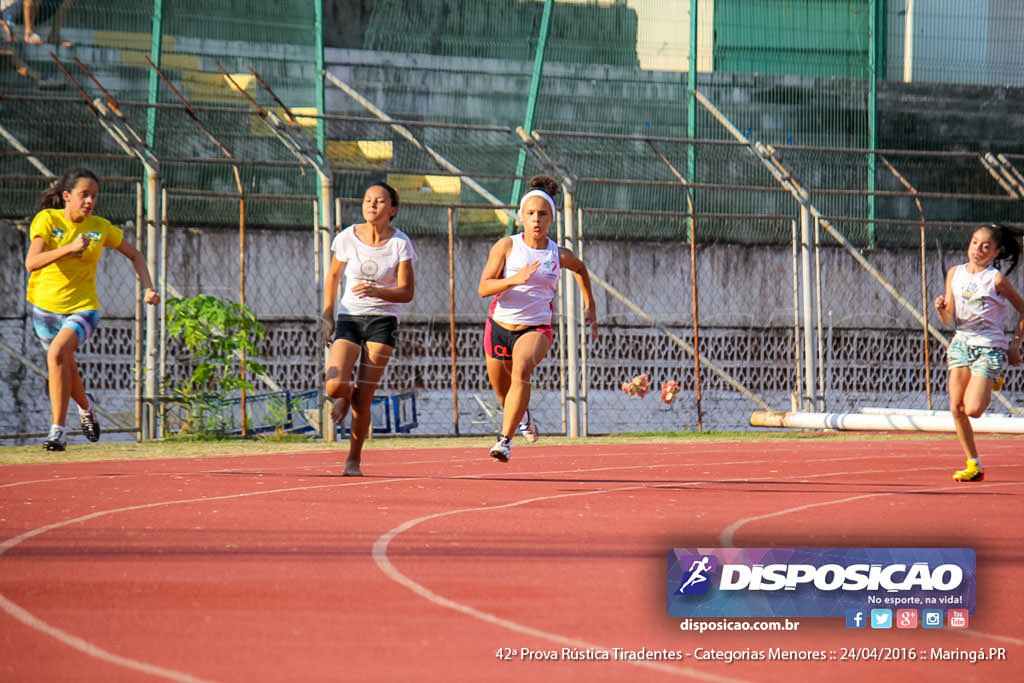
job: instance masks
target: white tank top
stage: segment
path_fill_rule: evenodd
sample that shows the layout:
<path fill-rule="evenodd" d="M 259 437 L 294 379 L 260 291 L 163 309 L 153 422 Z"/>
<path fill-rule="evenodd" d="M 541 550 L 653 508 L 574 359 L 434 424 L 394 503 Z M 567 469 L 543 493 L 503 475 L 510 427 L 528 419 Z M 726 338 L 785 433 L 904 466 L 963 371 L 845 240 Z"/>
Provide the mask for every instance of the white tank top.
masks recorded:
<path fill-rule="evenodd" d="M 955 268 L 952 280 L 952 289 L 955 302 L 956 331 L 955 336 L 968 345 L 1008 349 L 1004 327 L 1009 305 L 1008 300 L 997 292 L 995 286 L 995 275 L 1000 271 L 990 266 L 986 270 L 973 274 L 968 272 L 965 263 Z"/>
<path fill-rule="evenodd" d="M 495 321 L 511 325 L 546 325 L 552 323 L 552 303 L 559 279 L 560 267 L 559 249 L 556 243 L 549 238 L 546 249 L 534 249 L 525 244 L 522 232 L 511 237 L 512 246 L 505 262 L 503 277 L 510 277 L 528 264 L 538 261 L 542 264 L 532 275 L 527 283 L 513 287 L 497 295 L 490 315 Z"/>

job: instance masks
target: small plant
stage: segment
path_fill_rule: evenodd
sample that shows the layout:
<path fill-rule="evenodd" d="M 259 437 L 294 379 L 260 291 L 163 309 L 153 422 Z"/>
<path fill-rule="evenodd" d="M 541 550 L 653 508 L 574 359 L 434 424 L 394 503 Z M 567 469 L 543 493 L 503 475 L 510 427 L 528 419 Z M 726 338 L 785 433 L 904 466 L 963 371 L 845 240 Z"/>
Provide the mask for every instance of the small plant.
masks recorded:
<path fill-rule="evenodd" d="M 267 402 L 267 411 L 269 420 L 274 427 L 273 437 L 280 440 L 287 436 L 287 429 L 293 414 L 301 409 L 305 400 L 299 396 L 288 398 L 288 392 L 282 392 L 270 396 Z"/>
<path fill-rule="evenodd" d="M 258 352 L 253 339 L 264 339 L 265 330 L 248 308 L 240 304 L 207 295 L 199 295 L 189 298 L 174 298 L 167 301 L 167 330 L 170 337 L 180 339 L 196 363 L 192 375 L 184 380 L 169 381 L 167 387 L 172 402 L 184 408 L 180 431 L 199 434 L 222 435 L 231 429 L 222 409 L 224 398 L 234 392 L 253 391 L 254 386 L 242 373 L 241 357 L 244 352 L 246 373 L 261 374 L 266 369 L 257 359 Z"/>

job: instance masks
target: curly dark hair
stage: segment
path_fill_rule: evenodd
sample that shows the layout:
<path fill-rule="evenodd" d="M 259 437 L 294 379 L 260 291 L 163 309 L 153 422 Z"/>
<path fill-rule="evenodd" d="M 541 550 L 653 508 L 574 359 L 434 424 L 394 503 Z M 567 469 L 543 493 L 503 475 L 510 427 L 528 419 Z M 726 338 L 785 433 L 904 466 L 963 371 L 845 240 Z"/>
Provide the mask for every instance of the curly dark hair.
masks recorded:
<path fill-rule="evenodd" d="M 539 174 L 530 178 L 529 185 L 531 190 L 537 189 L 544 192 L 553 199 L 556 197 L 560 190 L 560 184 L 552 177 L 545 174 Z"/>

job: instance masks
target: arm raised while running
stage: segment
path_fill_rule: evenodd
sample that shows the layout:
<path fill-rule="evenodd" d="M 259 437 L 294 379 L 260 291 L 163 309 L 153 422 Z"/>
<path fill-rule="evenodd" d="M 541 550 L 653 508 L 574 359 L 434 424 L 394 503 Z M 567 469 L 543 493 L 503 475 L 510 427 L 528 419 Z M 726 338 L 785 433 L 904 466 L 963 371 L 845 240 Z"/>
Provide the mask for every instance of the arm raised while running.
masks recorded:
<path fill-rule="evenodd" d="M 499 294 L 516 286 L 526 283 L 539 267 L 541 261 L 536 261 L 528 264 L 509 277 L 502 277 L 506 260 L 510 252 L 512 243 L 511 238 L 506 237 L 499 240 L 491 249 L 478 286 L 478 292 L 481 297 L 485 298 Z"/>
<path fill-rule="evenodd" d="M 583 294 L 584 302 L 584 320 L 590 326 L 591 336 L 594 340 L 598 335 L 598 329 L 596 311 L 596 306 L 588 270 L 584 263 L 569 249 L 559 247 L 560 266 L 573 272 L 575 279 Z"/>
<path fill-rule="evenodd" d="M 361 281 L 354 283 L 351 288 L 352 292 L 358 296 L 373 297 L 396 303 L 407 303 L 412 300 L 415 288 L 412 260 L 406 260 L 399 263 L 397 273 L 397 286 L 388 288 L 379 286 L 371 282 Z"/>
<path fill-rule="evenodd" d="M 154 286 L 145 258 L 139 250 L 131 243 L 123 239 L 117 247 L 117 251 L 130 260 L 144 289 L 144 302 L 150 305 L 157 305 L 160 301 L 160 295 L 155 291 Z"/>
<path fill-rule="evenodd" d="M 955 301 L 952 290 L 952 281 L 955 268 L 951 268 L 948 272 L 946 278 L 945 291 L 944 295 L 938 297 L 933 301 L 941 322 L 945 325 L 952 323 L 955 311 Z"/>
<path fill-rule="evenodd" d="M 1018 321 L 1013 333 L 1013 337 L 1008 347 L 1007 356 L 1008 362 L 1013 366 L 1018 366 L 1022 364 L 1021 345 L 1024 336 L 1024 298 L 1015 289 L 1008 279 L 1001 273 L 997 273 L 994 282 L 996 291 L 1007 299 L 1018 312 Z"/>
<path fill-rule="evenodd" d="M 332 343 L 335 328 L 334 315 L 340 281 L 346 265 L 346 261 L 340 261 L 332 254 L 330 265 L 325 277 L 323 294 L 324 296 L 321 321 L 324 344 L 329 347 Z"/>
<path fill-rule="evenodd" d="M 47 249 L 45 240 L 41 237 L 34 237 L 31 242 L 25 260 L 25 268 L 29 273 L 38 270 L 69 256 L 80 256 L 90 244 L 91 240 L 86 234 L 80 234 L 71 242 L 63 246 L 53 249 Z"/>

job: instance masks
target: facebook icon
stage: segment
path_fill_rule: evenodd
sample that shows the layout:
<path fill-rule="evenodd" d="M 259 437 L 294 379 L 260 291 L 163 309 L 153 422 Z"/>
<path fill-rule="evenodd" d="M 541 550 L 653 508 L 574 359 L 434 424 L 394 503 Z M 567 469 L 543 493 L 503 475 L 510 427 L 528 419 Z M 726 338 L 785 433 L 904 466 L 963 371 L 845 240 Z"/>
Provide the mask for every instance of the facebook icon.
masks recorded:
<path fill-rule="evenodd" d="M 867 619 L 865 610 L 861 609 L 848 609 L 845 614 L 846 618 L 846 628 L 866 628 L 866 623 Z"/>

